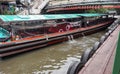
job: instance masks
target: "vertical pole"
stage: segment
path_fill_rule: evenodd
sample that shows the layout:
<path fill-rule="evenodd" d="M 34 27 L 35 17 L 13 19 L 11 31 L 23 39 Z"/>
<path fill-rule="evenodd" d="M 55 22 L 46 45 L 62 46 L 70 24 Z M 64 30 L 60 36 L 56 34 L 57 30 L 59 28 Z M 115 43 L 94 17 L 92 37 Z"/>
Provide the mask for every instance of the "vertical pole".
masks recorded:
<path fill-rule="evenodd" d="M 28 11 L 28 15 L 30 15 L 30 3 L 28 1 L 28 7 L 27 5 Z"/>
<path fill-rule="evenodd" d="M 27 2 L 28 14 L 29 16 L 30 14 L 30 6 L 31 0 L 28 0 Z"/>
<path fill-rule="evenodd" d="M 12 42 L 13 40 L 13 31 L 12 26 L 10 21 L 10 34 L 11 38 L 10 36 L 11 40 Z"/>
<path fill-rule="evenodd" d="M 113 70 L 112 74 L 120 74 L 120 34 L 119 32 L 119 37 L 117 46 L 116 53 L 115 57 Z"/>
<path fill-rule="evenodd" d="M 31 0 L 28 0 L 28 14 L 30 15 L 31 14 L 30 11 L 30 6 Z"/>
<path fill-rule="evenodd" d="M 0 1 L 0 15 L 2 12 L 2 5 Z"/>
<path fill-rule="evenodd" d="M 46 30 L 46 24 L 44 24 L 44 21 L 42 21 L 44 29 L 44 36 L 46 39 L 47 41 L 48 39 L 48 34 Z"/>

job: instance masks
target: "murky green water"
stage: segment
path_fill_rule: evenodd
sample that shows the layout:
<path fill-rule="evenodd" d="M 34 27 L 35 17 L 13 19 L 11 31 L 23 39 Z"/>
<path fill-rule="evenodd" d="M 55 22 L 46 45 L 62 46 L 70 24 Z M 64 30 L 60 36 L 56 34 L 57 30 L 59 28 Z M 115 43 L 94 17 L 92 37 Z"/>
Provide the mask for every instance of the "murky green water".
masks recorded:
<path fill-rule="evenodd" d="M 63 43 L 47 47 L 39 49 L 39 50 L 34 51 L 22 54 L 21 54 L 18 56 L 13 57 L 6 60 L 0 61 L 0 74 L 66 74 L 67 71 L 69 66 L 72 62 L 73 61 L 75 61 L 80 60 L 82 52 L 86 49 L 92 47 L 95 42 L 99 40 L 99 38 L 105 33 L 103 32 L 98 32 L 100 33 L 93 34 L 85 37 L 81 37 L 72 41 L 63 42 Z"/>

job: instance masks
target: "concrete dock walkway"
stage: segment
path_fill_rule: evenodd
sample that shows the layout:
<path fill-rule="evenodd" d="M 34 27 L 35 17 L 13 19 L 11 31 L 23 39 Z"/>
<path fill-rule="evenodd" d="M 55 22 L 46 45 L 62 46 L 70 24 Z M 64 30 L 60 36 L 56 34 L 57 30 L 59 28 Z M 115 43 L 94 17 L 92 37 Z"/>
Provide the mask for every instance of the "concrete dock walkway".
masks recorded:
<path fill-rule="evenodd" d="M 114 61 L 115 54 L 117 41 L 118 39 L 118 35 L 120 30 L 120 26 L 118 26 L 113 32 L 112 34 L 111 32 L 111 34 L 101 46 L 89 60 L 81 70 L 78 74 L 112 74 Z"/>

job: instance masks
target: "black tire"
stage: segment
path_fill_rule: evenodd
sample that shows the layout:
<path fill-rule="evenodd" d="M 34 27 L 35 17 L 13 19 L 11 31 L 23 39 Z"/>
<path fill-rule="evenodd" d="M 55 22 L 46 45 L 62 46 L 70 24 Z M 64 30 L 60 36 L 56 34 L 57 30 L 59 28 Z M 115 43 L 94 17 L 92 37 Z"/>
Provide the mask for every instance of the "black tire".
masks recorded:
<path fill-rule="evenodd" d="M 97 41 L 94 45 L 92 51 L 94 52 L 99 48 L 100 44 L 101 43 Z"/>
<path fill-rule="evenodd" d="M 101 44 L 105 41 L 106 37 L 104 36 L 103 35 L 100 39 L 100 44 Z"/>
<path fill-rule="evenodd" d="M 81 57 L 81 63 L 85 64 L 89 59 L 92 55 L 92 49 L 89 49 L 85 50 Z"/>
<path fill-rule="evenodd" d="M 78 72 L 82 69 L 83 65 L 83 64 L 78 61 L 74 61 L 69 67 L 67 73 L 68 74 L 78 74 Z"/>
<path fill-rule="evenodd" d="M 113 27 L 111 26 L 110 26 L 106 29 L 109 30 Z"/>
<path fill-rule="evenodd" d="M 114 26 L 111 30 L 112 32 L 111 33 L 117 28 L 115 27 Z"/>
<path fill-rule="evenodd" d="M 109 30 L 108 33 L 111 34 L 112 32 L 112 30 Z"/>
<path fill-rule="evenodd" d="M 117 24 L 114 28 L 114 31 L 118 26 Z"/>
<path fill-rule="evenodd" d="M 105 34 L 105 38 L 107 39 L 110 34 L 108 32 L 106 33 Z"/>

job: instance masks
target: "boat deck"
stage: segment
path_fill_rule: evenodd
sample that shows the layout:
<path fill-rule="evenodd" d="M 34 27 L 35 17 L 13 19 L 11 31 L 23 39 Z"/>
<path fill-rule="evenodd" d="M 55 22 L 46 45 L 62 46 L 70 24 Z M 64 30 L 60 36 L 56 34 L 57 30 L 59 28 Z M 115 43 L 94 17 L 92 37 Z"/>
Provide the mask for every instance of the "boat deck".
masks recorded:
<path fill-rule="evenodd" d="M 115 51 L 116 47 L 118 38 L 118 35 L 120 30 L 120 26 L 119 26 L 115 29 L 117 30 L 112 31 L 114 32 L 112 33 L 111 34 L 101 46 L 94 54 L 88 61 L 78 74 L 112 74 L 112 71 L 114 63 L 115 52 L 116 50 Z"/>

